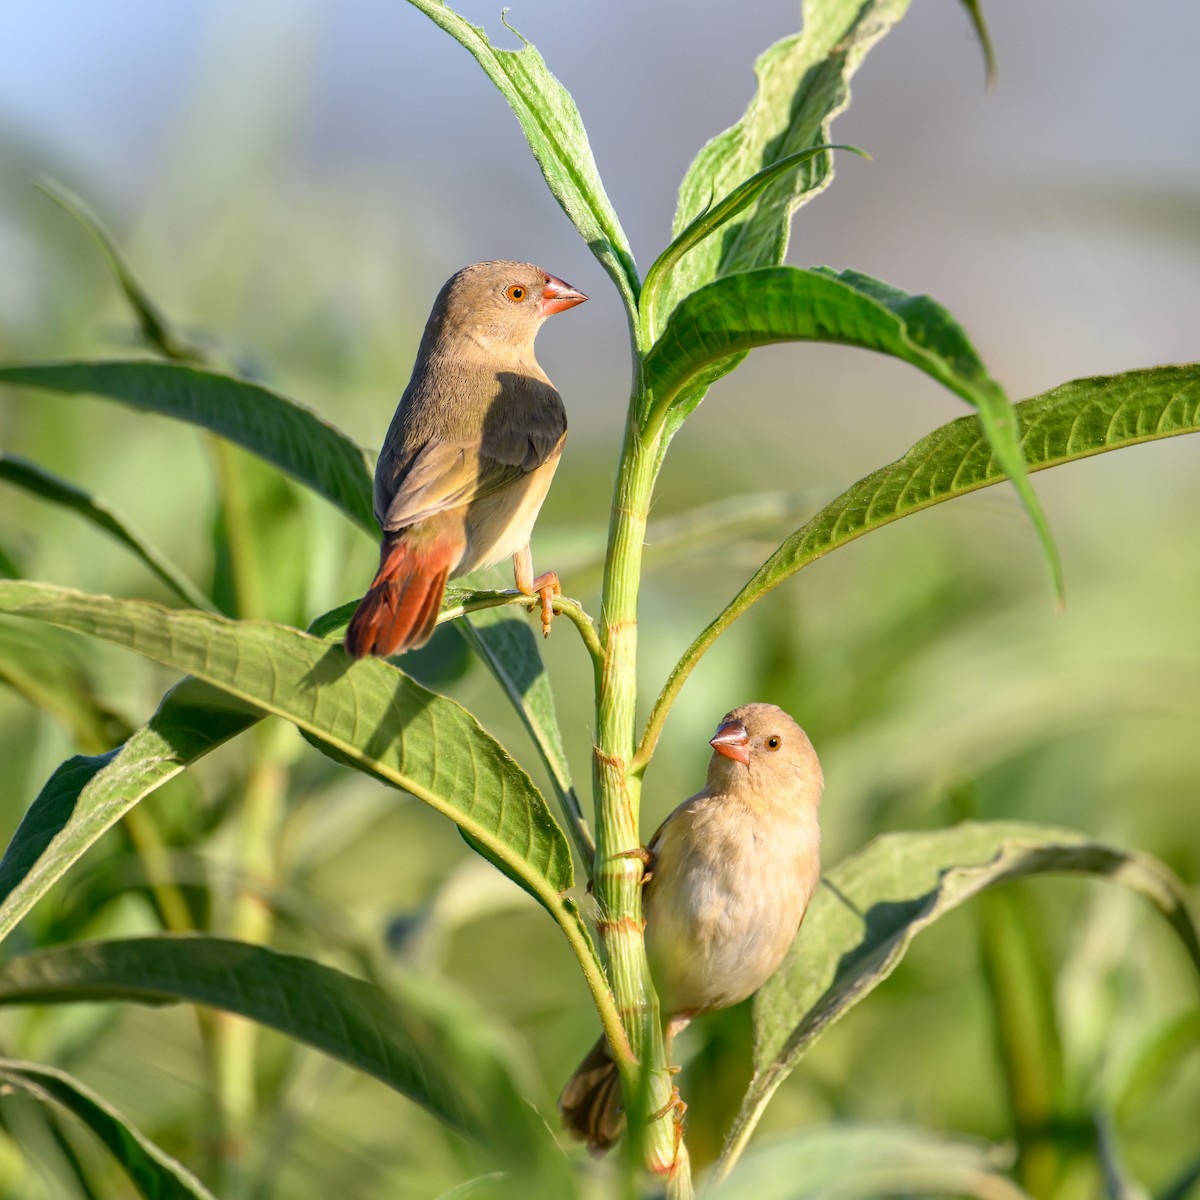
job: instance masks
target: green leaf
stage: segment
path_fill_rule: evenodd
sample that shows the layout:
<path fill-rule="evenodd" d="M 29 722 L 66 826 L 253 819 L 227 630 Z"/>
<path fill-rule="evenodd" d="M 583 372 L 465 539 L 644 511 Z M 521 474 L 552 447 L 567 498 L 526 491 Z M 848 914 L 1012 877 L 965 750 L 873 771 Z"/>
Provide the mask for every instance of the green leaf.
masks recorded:
<path fill-rule="evenodd" d="M 147 539 L 133 528 L 130 522 L 105 502 L 22 457 L 0 451 L 0 479 L 77 513 L 115 538 L 140 558 L 159 579 L 189 606 L 202 609 L 212 609 L 211 601 L 178 568 Z"/>
<path fill-rule="evenodd" d="M 979 0 L 960 0 L 967 13 L 976 34 L 984 59 L 987 81 L 989 85 L 994 83 L 996 75 L 996 57 L 989 29 Z"/>
<path fill-rule="evenodd" d="M 39 388 L 67 394 L 94 395 L 122 402 L 136 409 L 174 417 L 217 433 L 273 464 L 338 507 L 373 536 L 378 532 L 372 508 L 372 473 L 361 448 L 316 413 L 264 387 L 215 372 L 177 364 L 142 361 L 76 361 L 0 367 L 0 383 Z"/>
<path fill-rule="evenodd" d="M 1200 935 L 1188 909 L 1186 889 L 1168 869 L 1152 857 L 1099 844 L 1074 831 L 1030 824 L 966 822 L 943 831 L 882 835 L 828 872 L 806 915 L 802 932 L 780 969 L 762 988 L 755 999 L 754 1075 L 726 1147 L 726 1158 L 735 1158 L 774 1092 L 817 1038 L 892 973 L 916 934 L 986 888 L 1023 877 L 1051 873 L 1081 873 L 1121 883 L 1149 899 L 1177 933 L 1194 966 L 1200 972 Z"/>
<path fill-rule="evenodd" d="M 202 354 L 175 330 L 139 283 L 111 234 L 98 216 L 80 197 L 56 180 L 43 176 L 34 182 L 41 191 L 58 204 L 80 224 L 99 245 L 109 263 L 118 284 L 138 323 L 141 334 L 146 344 L 169 359 L 181 361 L 200 361 Z"/>
<path fill-rule="evenodd" d="M 916 443 L 902 458 L 859 480 L 784 541 L 712 623 L 694 641 L 675 666 L 654 708 L 640 754 L 648 753 L 667 710 L 694 666 L 725 629 L 767 592 L 815 560 L 869 532 L 911 514 L 1002 481 L 1006 476 L 988 446 L 978 417 L 969 415 L 941 427 Z M 1144 442 L 1200 430 L 1200 363 L 1159 367 L 1073 381 L 1014 406 L 1021 446 L 1031 472 Z"/>
<path fill-rule="evenodd" d="M 0 680 L 37 707 L 57 719 L 70 734 L 75 745 L 90 752 L 99 751 L 122 739 L 129 730 L 123 719 L 98 697 L 77 641 L 58 631 L 49 629 L 30 629 L 27 624 L 0 619 Z"/>
<path fill-rule="evenodd" d="M 657 336 L 656 303 L 658 294 L 681 259 L 691 250 L 755 201 L 768 186 L 787 173 L 795 170 L 818 154 L 840 148 L 868 157 L 863 151 L 844 145 L 820 145 L 785 157 L 758 172 L 733 190 L 718 203 L 705 209 L 680 232 L 649 268 L 643 287 L 641 305 L 643 320 L 651 341 Z"/>
<path fill-rule="evenodd" d="M 644 379 L 654 398 L 646 424 L 651 429 L 665 419 L 669 438 L 704 394 L 688 383 L 731 355 L 775 342 L 807 340 L 857 346 L 893 356 L 920 369 L 978 409 L 990 448 L 1017 490 L 1042 539 L 1057 593 L 1061 594 L 1061 571 L 1045 517 L 1028 481 L 1011 404 L 981 362 L 961 327 L 944 308 L 927 296 L 913 296 L 857 272 L 779 267 L 746 272 L 720 279 L 686 298 L 670 319 L 667 328 L 646 359 Z"/>
<path fill-rule="evenodd" d="M 802 32 L 780 40 L 765 51 L 756 62 L 757 91 L 741 120 L 703 146 L 682 182 L 673 227 L 675 235 L 753 175 L 791 155 L 830 142 L 830 122 L 850 104 L 849 81 L 870 48 L 905 14 L 909 0 L 809 0 L 803 5 Z M 793 174 L 774 183 L 748 212 L 727 227 L 720 238 L 703 241 L 688 253 L 665 286 L 660 306 L 667 314 L 689 293 L 722 276 L 782 262 L 787 249 L 792 213 L 831 183 L 833 172 L 832 155 L 826 150 Z"/>
<path fill-rule="evenodd" d="M 261 622 L 235 622 L 207 614 L 167 609 L 145 602 L 91 596 L 34 582 L 0 581 L 0 610 L 101 637 L 217 686 L 245 704 L 284 718 L 337 758 L 423 800 L 455 822 L 501 869 L 538 899 L 572 933 L 578 924 L 560 895 L 573 885 L 571 853 L 563 835 L 529 777 L 460 705 L 425 690 L 389 664 L 377 659 L 351 660 L 341 648 L 290 628 Z"/>
<path fill-rule="evenodd" d="M 510 609 L 494 608 L 472 613 L 455 623 L 455 627 L 496 678 L 527 730 L 543 762 L 581 859 L 589 868 L 594 857 L 594 848 L 572 779 L 558 723 L 553 694 L 533 629 L 524 613 L 514 615 Z"/>
<path fill-rule="evenodd" d="M 3 1090 L 23 1093 L 45 1104 L 58 1104 L 79 1119 L 116 1158 L 140 1194 L 148 1200 L 213 1200 L 212 1194 L 189 1171 L 146 1138 L 111 1106 L 66 1073 L 50 1067 L 11 1059 L 0 1059 L 0 1086 Z"/>
<path fill-rule="evenodd" d="M 117 749 L 98 756 L 76 756 L 59 765 L 31 805 L 0 860 L 0 940 L 5 939 L 33 906 L 98 839 L 141 800 L 206 753 L 261 720 L 261 712 L 208 685 L 186 679 L 165 695 L 156 715 Z"/>
<path fill-rule="evenodd" d="M 517 1054 L 484 1014 L 446 985 L 398 971 L 389 979 L 389 991 L 308 959 L 241 942 L 195 935 L 162 936 L 73 944 L 14 958 L 0 968 L 0 1005 L 119 1001 L 156 1005 L 187 1001 L 234 1013 L 298 1039 L 374 1077 L 419 1104 L 451 1127 L 516 1160 L 535 1152 L 549 1137 L 517 1088 L 524 1075 Z"/>
<path fill-rule="evenodd" d="M 972 1196 L 984 1200 L 1022 1200 L 1026 1195 L 1002 1173 L 1008 1157 L 1001 1148 L 977 1141 L 942 1136 L 918 1129 L 887 1125 L 833 1125 L 809 1127 L 771 1140 L 749 1153 L 730 1177 L 711 1192 L 713 1200 L 828 1200 L 833 1197 L 924 1195 Z"/>
<path fill-rule="evenodd" d="M 620 291 L 633 325 L 637 318 L 638 275 L 630 247 L 601 182 L 583 123 L 572 96 L 548 70 L 536 48 L 522 38 L 523 47 L 516 51 L 499 50 L 491 44 L 482 28 L 473 25 L 440 0 L 409 0 L 415 6 L 471 53 L 504 97 L 515 114 L 551 192 Z"/>

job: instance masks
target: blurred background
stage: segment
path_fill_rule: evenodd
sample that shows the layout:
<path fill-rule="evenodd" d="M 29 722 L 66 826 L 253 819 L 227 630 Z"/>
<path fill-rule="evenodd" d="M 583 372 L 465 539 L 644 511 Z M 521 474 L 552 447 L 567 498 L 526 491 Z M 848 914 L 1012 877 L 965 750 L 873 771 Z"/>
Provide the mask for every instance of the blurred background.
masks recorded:
<path fill-rule="evenodd" d="M 613 288 L 548 193 L 512 114 L 470 57 L 411 6 L 383 0 L 4 0 L 0 5 L 0 360 L 132 353 L 132 324 L 88 235 L 31 184 L 42 173 L 71 187 L 105 218 L 159 305 L 215 355 L 311 406 L 370 448 L 381 441 L 436 289 L 461 264 L 488 257 L 530 258 L 588 292 L 592 301 L 542 332 L 538 357 L 567 400 L 573 436 L 534 539 L 535 558 L 593 611 L 629 373 L 625 320 Z M 1200 540 L 1200 442 L 1183 437 L 1036 475 L 1064 559 L 1068 606 L 1057 612 L 1034 535 L 1008 489 L 989 489 L 856 542 L 773 592 L 706 657 L 677 704 L 646 785 L 644 832 L 701 783 L 711 730 L 724 710 L 752 698 L 783 704 L 809 731 L 826 767 L 826 860 L 832 864 L 882 830 L 941 827 L 965 814 L 1063 824 L 1161 856 L 1195 889 L 1200 876 Z M 1015 0 L 986 7 L 1000 67 L 992 89 L 964 9 L 952 0 L 923 0 L 867 58 L 833 136 L 873 155 L 839 157 L 836 182 L 797 215 L 789 261 L 854 268 L 939 300 L 957 316 L 1014 400 L 1081 376 L 1196 358 L 1200 308 L 1200 7 L 1166 0 Z M 642 606 L 644 707 L 683 648 L 787 533 L 847 486 L 963 410 L 956 398 L 901 364 L 849 350 L 793 345 L 760 351 L 718 385 L 676 441 L 657 496 Z M 288 777 L 268 891 L 279 910 L 305 911 L 275 935 L 314 952 L 328 933 L 447 973 L 519 1030 L 544 1087 L 543 1111 L 596 1032 L 586 992 L 550 923 L 472 858 L 449 825 L 413 802 L 337 770 L 285 732 L 274 736 Z M 1159 1193 L 1200 1157 L 1200 1057 L 1187 963 L 1144 906 L 1105 887 L 1068 880 L 1028 884 L 1013 905 L 1045 983 L 1064 1196 L 1094 1192 L 1093 1114 L 1108 1111 L 1130 1173 Z M 677 184 L 700 145 L 738 118 L 752 95 L 754 56 L 799 25 L 796 3 L 578 6 L 523 0 L 507 14 L 577 100 L 600 170 L 643 272 L 668 240 Z M 1012 1133 L 975 912 L 967 908 L 922 938 L 892 980 L 821 1042 L 767 1112 L 770 1130 L 829 1118 L 899 1120 L 1004 1139 Z M 228 586 L 219 499 L 229 466 L 195 430 L 98 402 L 10 392 L 0 395 L 0 442 L 111 501 L 217 596 Z M 436 1194 L 458 1176 L 456 1152 L 425 1117 L 375 1083 L 266 1039 L 248 1150 L 279 1196 Z M 207 1084 L 187 1014 L 82 1010 L 4 1018 L 5 1048 L 64 1062 L 204 1173 L 194 1128 Z M 273 577 L 257 614 L 302 623 L 362 591 L 376 547 L 313 498 L 255 475 L 274 503 Z M 8 571 L 94 591 L 170 599 L 141 565 L 73 518 L 5 487 L 0 493 L 0 550 Z M 203 892 L 219 929 L 248 751 L 239 741 L 151 800 L 180 877 Z M 116 831 L 33 915 L 30 943 L 152 926 Z M 681 1044 L 694 1157 L 712 1158 L 749 1072 L 749 1009 L 700 1021 Z M 0 690 L 0 831 L 6 836 L 59 760 L 109 743 Z M 144 723 L 171 678 L 131 656 L 63 637 L 38 648 L 75 671 L 116 728 Z M 487 674 L 443 631 L 415 669 L 469 707 L 541 779 L 531 747 Z M 580 647 L 560 626 L 545 650 L 575 774 L 588 781 L 591 716 Z M 63 1195 L 0 1142 L 0 1190 L 15 1196 Z M 518 45 L 493 4 L 458 4 L 502 46 Z"/>

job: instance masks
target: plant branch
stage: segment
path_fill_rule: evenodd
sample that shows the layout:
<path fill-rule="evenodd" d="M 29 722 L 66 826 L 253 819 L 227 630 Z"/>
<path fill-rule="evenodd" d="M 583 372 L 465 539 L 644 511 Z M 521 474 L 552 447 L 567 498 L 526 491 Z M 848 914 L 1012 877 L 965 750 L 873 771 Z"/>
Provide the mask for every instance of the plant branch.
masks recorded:
<path fill-rule="evenodd" d="M 443 623 L 473 612 L 497 607 L 521 605 L 528 608 L 537 601 L 526 594 L 515 590 L 479 590 L 463 593 L 457 604 L 444 608 L 439 615 L 437 624 Z M 565 596 L 555 596 L 552 600 L 552 608 L 556 614 L 566 616 L 577 628 L 591 660 L 598 680 L 601 672 L 604 655 L 594 621 L 586 612 L 578 601 Z"/>

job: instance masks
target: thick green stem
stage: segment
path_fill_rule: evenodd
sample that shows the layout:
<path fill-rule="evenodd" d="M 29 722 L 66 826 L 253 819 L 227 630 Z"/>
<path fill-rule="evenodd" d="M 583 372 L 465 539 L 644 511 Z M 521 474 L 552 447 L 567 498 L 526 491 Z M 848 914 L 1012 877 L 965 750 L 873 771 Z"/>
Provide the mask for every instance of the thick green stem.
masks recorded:
<path fill-rule="evenodd" d="M 641 777 L 632 770 L 637 696 L 637 605 L 647 516 L 654 483 L 657 447 L 641 441 L 637 419 L 641 398 L 634 395 L 612 509 L 601 611 L 601 643 L 604 652 L 597 698 L 597 742 L 594 755 L 597 839 L 594 886 L 599 909 L 598 928 L 606 948 L 610 984 L 636 1062 L 622 1064 L 623 1086 L 631 1121 L 631 1135 L 641 1138 L 642 1157 L 652 1171 L 675 1176 L 678 1154 L 676 1114 L 670 1103 L 672 1088 L 665 1062 L 661 1023 L 644 947 L 641 896 L 644 868 L 639 827 Z M 638 1111 L 654 1114 L 639 1130 Z"/>

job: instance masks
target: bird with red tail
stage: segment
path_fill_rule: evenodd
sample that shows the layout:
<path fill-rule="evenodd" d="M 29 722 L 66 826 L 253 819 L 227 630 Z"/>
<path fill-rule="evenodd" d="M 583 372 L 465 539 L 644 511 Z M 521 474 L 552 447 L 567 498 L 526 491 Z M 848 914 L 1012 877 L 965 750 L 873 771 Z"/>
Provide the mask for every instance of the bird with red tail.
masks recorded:
<path fill-rule="evenodd" d="M 450 278 L 440 291 L 427 322 L 410 379 L 389 428 L 374 473 L 374 512 L 383 533 L 378 573 L 351 619 L 344 642 L 352 657 L 395 655 L 423 645 L 434 631 L 447 581 L 512 556 L 517 590 L 540 600 L 543 631 L 549 633 L 553 598 L 561 590 L 553 571 L 534 578 L 529 536 L 556 470 L 566 436 L 566 413 L 560 396 L 536 361 L 533 341 L 545 318 L 586 301 L 584 294 L 534 264 L 491 260 L 466 267 Z"/>

